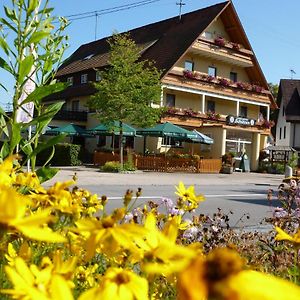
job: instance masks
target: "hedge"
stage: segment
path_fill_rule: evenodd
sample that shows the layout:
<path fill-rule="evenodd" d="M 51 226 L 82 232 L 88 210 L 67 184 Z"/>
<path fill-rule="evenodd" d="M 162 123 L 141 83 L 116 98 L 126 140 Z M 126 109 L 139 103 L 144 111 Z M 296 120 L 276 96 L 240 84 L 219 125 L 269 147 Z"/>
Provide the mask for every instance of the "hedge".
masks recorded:
<path fill-rule="evenodd" d="M 81 145 L 64 143 L 60 143 L 62 144 L 56 144 L 55 147 L 55 153 L 49 164 L 53 166 L 74 166 L 79 165 L 82 163 L 80 157 L 81 159 Z M 42 165 L 46 162 L 50 155 L 53 148 L 49 148 L 45 150 L 38 154 L 37 159 L 37 165 Z"/>

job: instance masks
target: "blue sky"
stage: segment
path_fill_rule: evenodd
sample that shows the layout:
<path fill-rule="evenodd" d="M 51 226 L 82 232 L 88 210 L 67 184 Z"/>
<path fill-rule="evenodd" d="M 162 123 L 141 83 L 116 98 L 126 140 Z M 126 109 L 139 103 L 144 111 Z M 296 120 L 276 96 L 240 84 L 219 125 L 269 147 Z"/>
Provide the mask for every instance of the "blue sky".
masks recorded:
<path fill-rule="evenodd" d="M 291 78 L 290 68 L 295 71 L 294 79 L 300 78 L 300 62 L 299 55 L 300 44 L 299 23 L 300 0 L 289 0 L 285 1 L 277 0 L 232 0 L 259 62 L 268 82 L 279 83 L 280 78 Z M 179 7 L 175 4 L 181 0 L 157 0 L 157 2 L 143 6 L 105 15 L 98 16 L 97 37 L 98 39 L 112 34 L 113 31 L 121 32 L 178 15 Z M 55 14 L 59 16 L 66 16 L 74 14 L 100 10 L 133 3 L 139 0 L 112 0 L 108 1 L 90 0 L 50 0 L 50 4 L 55 8 Z M 70 47 L 66 53 L 66 57 L 76 50 L 82 44 L 90 42 L 95 39 L 95 31 L 96 17 L 73 21 L 67 30 L 70 40 Z M 195 10 L 221 2 L 216 0 L 182 0 L 185 4 L 183 7 L 183 13 L 189 12 Z M 0 70 L 0 82 L 11 88 L 12 83 L 4 72 Z M 3 107 L 10 100 L 10 96 L 1 90 L 0 93 L 0 103 Z M 1 4 L 10 5 L 10 0 L 2 0 Z M 3 15 L 3 5 L 0 5 L 0 15 Z"/>

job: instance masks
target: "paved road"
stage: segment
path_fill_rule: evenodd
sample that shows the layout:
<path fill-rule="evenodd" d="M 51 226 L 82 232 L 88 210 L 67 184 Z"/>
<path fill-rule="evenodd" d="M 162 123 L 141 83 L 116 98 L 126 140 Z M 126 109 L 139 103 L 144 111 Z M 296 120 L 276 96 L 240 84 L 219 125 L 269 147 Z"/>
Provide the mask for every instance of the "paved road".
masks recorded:
<path fill-rule="evenodd" d="M 219 207 L 226 213 L 233 212 L 230 216 L 230 222 L 232 226 L 240 227 L 247 226 L 258 226 L 265 216 L 271 216 L 271 209 L 266 198 L 267 192 L 271 188 L 275 192 L 283 177 L 282 175 L 248 173 L 220 174 L 196 174 L 141 172 L 125 174 L 102 173 L 93 168 L 64 167 L 47 185 L 57 181 L 61 181 L 71 179 L 74 173 L 77 173 L 78 181 L 78 185 L 89 190 L 95 194 L 108 196 L 109 200 L 109 210 L 119 206 L 122 200 L 122 197 L 127 189 L 135 190 L 139 187 L 143 188 L 143 193 L 138 203 L 141 205 L 150 200 L 155 200 L 162 197 L 167 197 L 176 200 L 175 187 L 179 181 L 183 181 L 186 186 L 194 184 L 196 192 L 205 196 L 206 200 L 200 206 L 196 213 L 214 214 Z M 275 201 L 272 205 L 278 205 Z"/>

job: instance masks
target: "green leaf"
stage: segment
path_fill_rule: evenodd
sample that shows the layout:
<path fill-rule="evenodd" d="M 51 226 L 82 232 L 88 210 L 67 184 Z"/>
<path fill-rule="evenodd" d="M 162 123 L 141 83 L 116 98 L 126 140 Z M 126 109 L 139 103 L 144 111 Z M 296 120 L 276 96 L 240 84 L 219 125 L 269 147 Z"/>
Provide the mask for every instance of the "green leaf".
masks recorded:
<path fill-rule="evenodd" d="M 0 68 L 1 68 L 7 71 L 12 74 L 13 74 L 13 71 L 9 65 L 4 59 L 0 57 Z"/>
<path fill-rule="evenodd" d="M 38 7 L 39 1 L 40 0 L 29 0 L 29 6 L 28 4 L 27 14 L 29 15 Z"/>
<path fill-rule="evenodd" d="M 2 136 L 2 132 L 8 137 L 9 137 L 9 133 L 6 120 L 5 119 L 3 114 L 1 114 L 0 119 L 1 134 Z"/>
<path fill-rule="evenodd" d="M 6 41 L 3 37 L 0 37 L 0 46 L 6 54 L 7 55 L 9 55 L 9 50 L 10 50 L 8 45 Z"/>
<path fill-rule="evenodd" d="M 55 83 L 55 84 L 44 86 L 37 87 L 33 92 L 29 94 L 25 100 L 20 104 L 22 105 L 30 102 L 34 102 L 36 106 L 37 105 L 38 105 L 42 99 L 54 93 L 60 92 L 61 91 L 65 89 L 69 84 L 67 83 Z"/>
<path fill-rule="evenodd" d="M 4 18 L 0 18 L 0 24 L 5 26 L 8 27 L 8 28 L 16 33 L 18 33 L 17 29 L 10 23 L 6 20 Z"/>
<path fill-rule="evenodd" d="M 0 87 L 2 87 L 7 93 L 8 91 L 8 90 L 4 85 L 0 83 Z"/>
<path fill-rule="evenodd" d="M 28 141 L 24 140 L 23 139 L 20 143 L 21 150 L 25 153 L 27 157 L 29 157 L 33 150 L 31 145 Z"/>
<path fill-rule="evenodd" d="M 17 21 L 17 16 L 15 11 L 10 9 L 11 8 L 9 8 L 5 6 L 4 5 L 4 10 L 6 15 L 9 19 L 13 21 Z"/>
<path fill-rule="evenodd" d="M 61 134 L 61 135 L 56 136 L 50 139 L 43 143 L 39 144 L 37 148 L 35 148 L 33 152 L 29 155 L 29 159 L 35 156 L 42 151 L 50 147 L 55 145 L 63 140 L 66 136 L 65 134 Z"/>
<path fill-rule="evenodd" d="M 51 179 L 56 175 L 59 170 L 60 169 L 48 167 L 43 166 L 45 167 L 39 168 L 40 169 L 36 170 L 36 173 L 40 181 L 40 183 L 42 183 Z"/>
<path fill-rule="evenodd" d="M 43 39 L 49 36 L 50 34 L 50 32 L 40 31 L 36 31 L 38 32 L 34 32 L 29 39 L 26 45 L 29 46 L 32 44 L 36 44 L 40 42 Z"/>
<path fill-rule="evenodd" d="M 21 61 L 19 65 L 19 69 L 18 80 L 19 84 L 22 84 L 24 80 L 25 76 L 28 76 L 30 72 L 34 62 L 34 58 L 33 55 L 28 55 Z"/>
<path fill-rule="evenodd" d="M 2 163 L 4 159 L 8 156 L 10 152 L 9 149 L 9 145 L 7 141 L 5 141 L 2 146 L 0 152 L 0 160 Z"/>
<path fill-rule="evenodd" d="M 39 116 L 35 117 L 32 121 L 26 124 L 26 126 L 34 125 L 42 123 L 47 125 L 52 119 L 55 114 L 59 111 L 64 103 L 65 102 L 60 102 L 49 105 L 46 109 L 45 112 Z"/>
<path fill-rule="evenodd" d="M 20 123 L 13 123 L 11 127 L 11 131 L 10 146 L 10 153 L 12 153 L 16 147 L 20 142 L 22 138 L 21 136 L 21 132 L 22 124 Z"/>

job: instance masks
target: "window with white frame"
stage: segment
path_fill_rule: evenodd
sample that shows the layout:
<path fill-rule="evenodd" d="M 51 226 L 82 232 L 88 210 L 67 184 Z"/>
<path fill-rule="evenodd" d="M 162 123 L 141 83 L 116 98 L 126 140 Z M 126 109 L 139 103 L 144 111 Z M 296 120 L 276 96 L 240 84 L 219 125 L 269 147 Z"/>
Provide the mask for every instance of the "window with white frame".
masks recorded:
<path fill-rule="evenodd" d="M 207 102 L 207 112 L 215 112 L 215 101 L 209 100 Z"/>
<path fill-rule="evenodd" d="M 194 71 L 194 62 L 189 60 L 187 60 L 186 59 L 185 64 L 184 66 L 185 70 L 190 71 L 192 71 L 190 72 Z"/>
<path fill-rule="evenodd" d="M 79 111 L 79 100 L 73 100 L 72 103 L 72 111 Z"/>
<path fill-rule="evenodd" d="M 209 66 L 208 69 L 208 75 L 213 77 L 217 77 L 217 68 L 213 66 Z"/>
<path fill-rule="evenodd" d="M 248 110 L 247 106 L 241 106 L 240 109 L 240 117 L 247 118 L 247 110 Z"/>
<path fill-rule="evenodd" d="M 169 107 L 175 107 L 175 95 L 173 94 L 166 94 L 166 106 Z"/>
<path fill-rule="evenodd" d="M 234 82 L 237 82 L 237 73 L 235 72 L 230 72 L 230 80 Z"/>
<path fill-rule="evenodd" d="M 88 82 L 88 74 L 82 74 L 81 77 L 81 84 L 84 84 Z"/>
<path fill-rule="evenodd" d="M 283 135 L 283 139 L 287 138 L 286 137 L 286 126 L 284 126 Z"/>
<path fill-rule="evenodd" d="M 208 31 L 205 31 L 203 34 L 203 36 L 207 39 L 212 40 L 213 38 L 213 33 Z"/>
<path fill-rule="evenodd" d="M 71 85 L 73 85 L 73 76 L 69 76 L 71 77 L 67 77 L 67 82 Z"/>
<path fill-rule="evenodd" d="M 180 148 L 184 147 L 182 145 L 182 141 L 177 140 L 173 137 L 164 137 L 163 136 L 161 145 L 164 146 L 175 148 Z"/>
<path fill-rule="evenodd" d="M 96 71 L 96 80 L 98 83 L 101 79 L 101 76 L 100 71 Z"/>

